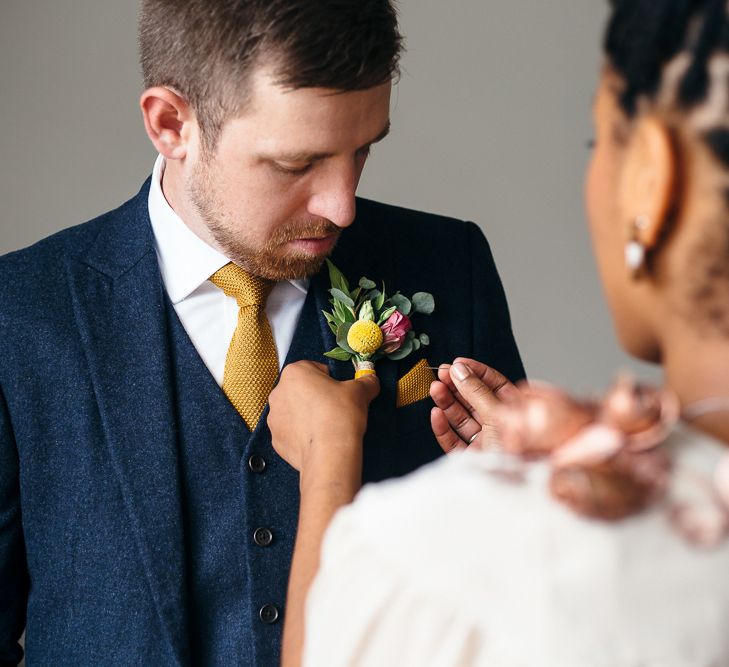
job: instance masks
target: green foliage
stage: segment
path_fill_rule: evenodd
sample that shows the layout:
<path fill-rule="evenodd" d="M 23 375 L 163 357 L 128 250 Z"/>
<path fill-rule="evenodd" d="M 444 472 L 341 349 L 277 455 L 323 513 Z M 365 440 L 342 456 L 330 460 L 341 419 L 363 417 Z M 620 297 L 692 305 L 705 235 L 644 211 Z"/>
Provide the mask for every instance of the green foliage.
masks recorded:
<path fill-rule="evenodd" d="M 376 288 L 376 284 L 372 281 L 366 278 L 367 277 L 362 277 L 359 282 L 359 287 L 365 290 L 372 290 Z"/>
<path fill-rule="evenodd" d="M 413 313 L 420 313 L 429 315 L 433 313 L 435 308 L 435 304 L 433 296 L 431 294 L 423 292 L 419 292 L 412 296 Z"/>
<path fill-rule="evenodd" d="M 413 342 L 411 339 L 410 341 L 406 341 L 400 349 L 386 356 L 388 358 L 395 361 L 403 359 L 409 355 L 414 349 Z"/>
<path fill-rule="evenodd" d="M 391 315 L 397 310 L 397 306 L 392 306 L 382 312 L 378 320 L 377 321 L 378 325 L 384 324 Z"/>
<path fill-rule="evenodd" d="M 344 323 L 337 329 L 336 334 L 336 341 L 339 347 L 346 351 L 349 355 L 356 355 L 355 351 L 350 347 L 347 341 L 347 336 L 349 331 L 352 326 L 352 323 Z"/>
<path fill-rule="evenodd" d="M 349 361 L 351 358 L 351 354 L 338 347 L 330 351 L 325 353 L 324 356 L 330 358 L 340 361 Z"/>
<path fill-rule="evenodd" d="M 347 294 L 343 292 L 337 288 L 330 289 L 330 293 L 334 298 L 337 301 L 350 308 L 354 309 L 355 303 L 353 299 Z"/>
<path fill-rule="evenodd" d="M 359 311 L 359 320 L 375 321 L 375 313 L 371 301 L 367 300 L 362 305 Z"/>
<path fill-rule="evenodd" d="M 325 311 L 322 311 L 327 321 L 328 325 L 332 332 L 336 334 L 337 329 L 340 323 L 334 315 L 329 313 Z"/>
<path fill-rule="evenodd" d="M 412 306 L 410 300 L 403 295 L 398 292 L 389 298 L 389 303 L 393 305 L 404 315 L 409 315 L 411 311 Z"/>
<path fill-rule="evenodd" d="M 376 311 L 380 311 L 383 307 L 386 299 L 386 293 L 385 284 L 383 280 L 382 289 L 374 300 L 374 306 Z"/>
<path fill-rule="evenodd" d="M 376 283 L 365 276 L 360 279 L 356 288 L 351 292 L 346 276 L 329 260 L 327 261 L 331 286 L 330 290 L 332 311 L 323 313 L 330 329 L 336 337 L 338 347 L 324 354 L 329 358 L 344 361 L 369 360 L 374 361 L 383 355 L 380 351 L 370 355 L 359 355 L 348 345 L 347 336 L 350 328 L 357 318 L 376 322 L 379 327 L 383 324 L 397 311 L 406 316 L 417 314 L 433 314 L 435 307 L 434 297 L 427 292 L 418 292 L 410 299 L 398 292 L 388 297 L 384 280 L 381 290 L 376 289 Z M 430 344 L 430 337 L 426 334 L 417 335 L 412 329 L 407 335 L 403 346 L 398 350 L 385 356 L 396 361 L 405 358 L 414 351 Z"/>
<path fill-rule="evenodd" d="M 344 293 L 349 295 L 349 284 L 345 277 L 339 269 L 328 259 L 326 260 L 329 270 L 330 282 L 333 288 L 338 289 Z"/>

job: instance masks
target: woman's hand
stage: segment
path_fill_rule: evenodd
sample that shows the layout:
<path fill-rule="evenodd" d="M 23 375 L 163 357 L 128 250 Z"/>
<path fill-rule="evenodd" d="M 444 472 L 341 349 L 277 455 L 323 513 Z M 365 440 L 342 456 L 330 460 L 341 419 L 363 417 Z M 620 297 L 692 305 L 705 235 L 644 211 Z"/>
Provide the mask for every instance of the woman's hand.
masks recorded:
<path fill-rule="evenodd" d="M 494 414 L 496 406 L 503 402 L 508 402 L 518 395 L 520 390 L 498 371 L 480 362 L 466 358 L 457 358 L 452 365 L 442 365 L 438 372 L 439 381 L 432 383 L 430 393 L 436 405 L 431 412 L 431 426 L 434 434 L 442 449 L 447 453 L 463 449 L 470 445 L 479 448 L 485 448 L 497 440 L 498 434 Z"/>
<path fill-rule="evenodd" d="M 341 383 L 330 377 L 326 366 L 311 362 L 299 362 L 285 367 L 278 385 L 271 394 L 268 421 L 274 447 L 280 456 L 300 472 L 301 495 L 298 527 L 289 580 L 286 620 L 282 645 L 282 664 L 288 667 L 300 665 L 303 642 L 304 605 L 307 592 L 319 565 L 319 553 L 324 533 L 334 513 L 341 507 L 351 502 L 361 485 L 362 441 L 366 430 L 368 406 L 379 392 L 379 383 L 375 375 Z"/>
<path fill-rule="evenodd" d="M 268 424 L 272 434 L 274 448 L 281 457 L 304 476 L 315 470 L 325 467 L 332 472 L 344 465 L 349 459 L 361 457 L 361 443 L 367 427 L 367 414 L 369 405 L 379 392 L 379 382 L 374 375 L 356 380 L 341 382 L 330 378 L 326 365 L 303 361 L 285 366 L 279 382 L 269 398 L 270 409 Z"/>

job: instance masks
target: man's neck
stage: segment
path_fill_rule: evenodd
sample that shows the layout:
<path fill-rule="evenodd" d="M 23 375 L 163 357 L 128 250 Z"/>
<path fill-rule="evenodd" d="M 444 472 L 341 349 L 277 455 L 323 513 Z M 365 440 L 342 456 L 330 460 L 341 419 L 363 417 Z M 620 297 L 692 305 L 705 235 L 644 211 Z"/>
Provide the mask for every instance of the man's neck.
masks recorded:
<path fill-rule="evenodd" d="M 188 228 L 199 238 L 216 250 L 224 254 L 222 250 L 218 245 L 203 222 L 199 213 L 189 200 L 182 164 L 180 160 L 166 160 L 160 181 L 161 190 L 168 204 Z"/>

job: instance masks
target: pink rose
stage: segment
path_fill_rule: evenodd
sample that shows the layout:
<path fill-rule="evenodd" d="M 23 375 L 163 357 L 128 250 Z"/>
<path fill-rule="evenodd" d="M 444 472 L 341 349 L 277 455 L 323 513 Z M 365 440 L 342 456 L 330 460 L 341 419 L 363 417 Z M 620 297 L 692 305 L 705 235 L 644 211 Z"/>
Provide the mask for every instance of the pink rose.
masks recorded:
<path fill-rule="evenodd" d="M 400 349 L 405 341 L 407 334 L 412 328 L 412 324 L 409 318 L 396 310 L 380 328 L 383 334 L 384 338 L 382 350 L 385 354 L 389 354 Z"/>

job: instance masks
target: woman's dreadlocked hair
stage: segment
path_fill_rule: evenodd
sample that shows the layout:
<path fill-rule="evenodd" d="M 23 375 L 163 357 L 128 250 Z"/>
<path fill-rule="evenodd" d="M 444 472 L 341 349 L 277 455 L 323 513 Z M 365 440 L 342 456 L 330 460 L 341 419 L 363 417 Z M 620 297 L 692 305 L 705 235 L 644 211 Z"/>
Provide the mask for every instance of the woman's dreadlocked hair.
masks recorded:
<path fill-rule="evenodd" d="M 605 40 L 605 52 L 612 68 L 622 79 L 624 86 L 618 100 L 623 111 L 630 118 L 636 115 L 641 99 L 656 101 L 663 97 L 674 111 L 689 113 L 706 103 L 712 98 L 714 86 L 722 88 L 728 94 L 719 96 L 724 105 L 712 114 L 715 125 L 711 127 L 702 127 L 704 138 L 719 159 L 729 166 L 729 21 L 727 0 L 610 0 L 613 9 Z M 712 64 L 721 55 L 725 59 L 724 66 Z"/>
<path fill-rule="evenodd" d="M 729 4 L 726 0 L 610 0 L 613 10 L 607 29 L 604 48 L 610 68 L 622 80 L 617 102 L 628 119 L 636 117 L 643 105 L 660 110 L 705 145 L 722 166 L 729 168 Z M 703 220 L 702 228 L 689 252 L 685 267 L 681 309 L 708 333 L 713 331 L 729 339 L 729 222 L 723 211 L 713 218 Z M 729 206 L 729 172 L 726 186 L 721 193 Z"/>

